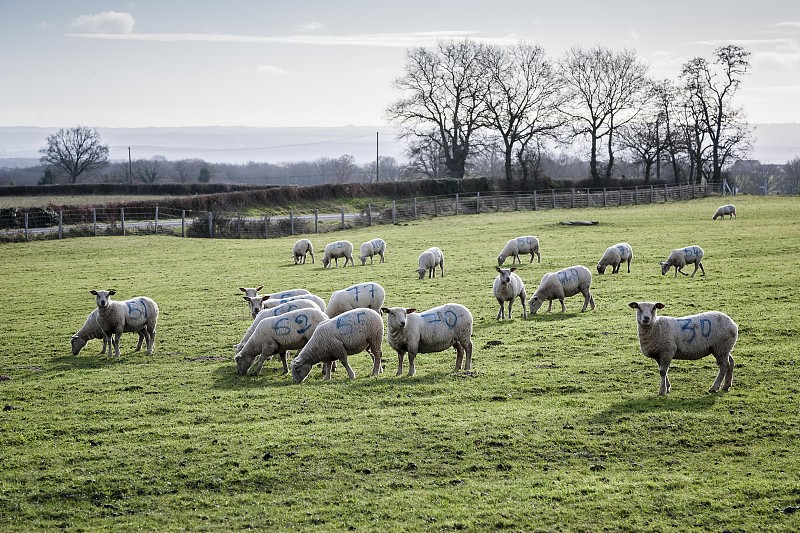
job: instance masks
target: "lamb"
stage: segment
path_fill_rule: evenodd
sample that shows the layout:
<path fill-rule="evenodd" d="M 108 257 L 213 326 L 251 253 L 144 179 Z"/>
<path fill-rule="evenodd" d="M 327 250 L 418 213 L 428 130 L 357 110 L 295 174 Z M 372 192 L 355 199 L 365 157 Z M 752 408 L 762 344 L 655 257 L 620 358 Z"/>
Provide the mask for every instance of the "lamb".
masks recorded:
<path fill-rule="evenodd" d="M 353 246 L 351 242 L 345 240 L 341 240 L 329 244 L 325 247 L 323 261 L 322 259 L 323 268 L 330 268 L 332 258 L 336 263 L 338 269 L 338 258 L 345 257 L 345 267 L 347 266 L 348 260 L 354 267 L 354 261 L 352 257 Z"/>
<path fill-rule="evenodd" d="M 255 330 L 258 325 L 263 319 L 276 316 L 300 309 L 314 309 L 321 310 L 315 302 L 309 299 L 299 299 L 286 302 L 278 306 L 259 311 L 240 342 L 234 348 L 236 353 L 240 352 Z"/>
<path fill-rule="evenodd" d="M 245 293 L 245 296 L 248 296 L 253 297 L 258 296 L 258 292 L 263 288 L 263 284 L 262 286 L 251 288 L 240 287 L 239 290 Z"/>
<path fill-rule="evenodd" d="M 314 263 L 314 258 L 313 245 L 309 239 L 299 239 L 293 246 L 293 252 L 294 264 L 306 264 L 307 255 L 311 254 L 312 259 L 312 263 Z"/>
<path fill-rule="evenodd" d="M 105 339 L 105 336 L 97 321 L 97 309 L 94 309 L 88 316 L 84 324 L 71 338 L 71 342 L 72 354 L 77 356 L 90 339 L 103 339 L 103 346 L 100 355 L 105 354 L 108 344 Z M 139 337 L 137 346 L 135 351 L 140 351 L 142 344 L 146 339 L 145 335 L 146 329 L 138 329 Z M 124 330 L 127 332 L 133 330 Z"/>
<path fill-rule="evenodd" d="M 390 346 L 397 351 L 399 362 L 396 376 L 401 376 L 403 372 L 403 358 L 407 351 L 409 362 L 409 377 L 416 374 L 415 358 L 418 353 L 430 353 L 443 351 L 450 347 L 454 347 L 457 353 L 455 365 L 455 370 L 460 370 L 463 362 L 465 371 L 471 370 L 473 345 L 471 340 L 473 321 L 472 313 L 464 306 L 456 303 L 449 303 L 418 313 L 412 308 L 407 309 L 401 307 L 381 308 L 387 314 L 388 330 L 387 336 Z"/>
<path fill-rule="evenodd" d="M 539 249 L 539 241 L 537 237 L 533 236 L 523 236 L 509 240 L 497 258 L 498 262 L 498 266 L 502 266 L 507 258 L 512 255 L 512 265 L 516 262 L 522 263 L 519 255 L 531 254 L 530 263 L 532 263 L 535 254 L 537 257 L 537 262 L 540 263 L 541 259 Z"/>
<path fill-rule="evenodd" d="M 373 367 L 372 376 L 377 376 L 381 371 L 382 351 L 381 347 L 384 330 L 383 320 L 377 311 L 366 308 L 356 308 L 319 324 L 309 340 L 292 361 L 291 369 L 293 382 L 297 384 L 304 382 L 314 364 L 322 362 L 324 366 L 324 380 L 330 380 L 331 363 L 339 360 L 344 367 L 350 379 L 355 379 L 355 374 L 348 362 L 348 356 L 367 350 L 373 355 Z"/>
<path fill-rule="evenodd" d="M 715 213 L 712 218 L 712 220 L 716 220 L 719 216 L 724 220 L 725 215 L 729 215 L 729 218 L 736 218 L 736 207 L 732 204 L 729 204 L 718 207 Z"/>
<path fill-rule="evenodd" d="M 124 301 L 112 301 L 110 297 L 117 293 L 113 290 L 90 290 L 91 294 L 95 295 L 98 310 L 97 321 L 104 333 L 104 340 L 113 346 L 116 356 L 120 357 L 119 339 L 123 331 L 137 331 L 145 329 L 144 333 L 147 344 L 146 354 L 153 355 L 159 309 L 155 301 L 147 297 L 137 297 Z"/>
<path fill-rule="evenodd" d="M 380 255 L 380 259 L 379 263 L 385 263 L 385 258 L 386 244 L 384 240 L 379 238 L 377 238 L 363 243 L 360 248 L 360 252 L 359 256 L 363 267 L 366 263 L 366 259 L 369 257 L 372 265 L 374 262 L 373 255 Z"/>
<path fill-rule="evenodd" d="M 443 252 L 437 247 L 430 247 L 419 256 L 419 268 L 415 271 L 419 274 L 419 279 L 422 280 L 427 271 L 429 278 L 435 278 L 435 272 L 436 266 L 439 266 L 441 270 L 441 276 L 444 276 L 443 264 L 444 256 Z"/>
<path fill-rule="evenodd" d="M 613 274 L 618 273 L 620 267 L 623 262 L 627 262 L 627 272 L 630 273 L 630 264 L 633 257 L 633 253 L 632 248 L 629 244 L 622 242 L 607 248 L 597 265 L 597 270 L 598 274 L 604 274 L 607 266 L 611 265 Z"/>
<path fill-rule="evenodd" d="M 493 293 L 499 304 L 500 308 L 496 318 L 498 320 L 505 317 L 505 302 L 508 302 L 508 318 L 512 320 L 512 307 L 515 299 L 519 296 L 523 310 L 523 317 L 527 320 L 527 310 L 526 305 L 527 297 L 525 287 L 523 281 L 515 272 L 516 268 L 504 269 L 495 266 L 498 273 L 493 284 Z"/>
<path fill-rule="evenodd" d="M 365 282 L 348 287 L 344 289 L 333 292 L 329 300 L 326 312 L 331 319 L 347 311 L 358 308 L 369 308 L 378 312 L 385 301 L 385 289 L 380 285 L 373 282 Z"/>
<path fill-rule="evenodd" d="M 585 312 L 587 305 L 591 305 L 591 309 L 595 310 L 595 304 L 592 293 L 590 291 L 592 276 L 589 269 L 581 265 L 575 265 L 558 271 L 545 274 L 542 279 L 538 288 L 529 301 L 530 313 L 535 314 L 547 299 L 549 303 L 547 313 L 551 312 L 553 299 L 557 299 L 561 302 L 562 313 L 566 312 L 566 307 L 563 299 L 580 293 L 584 295 L 585 299 L 581 312 Z"/>
<path fill-rule="evenodd" d="M 250 337 L 239 352 L 234 357 L 239 375 L 250 373 L 254 375 L 260 373 L 263 363 L 278 353 L 283 364 L 283 374 L 288 374 L 288 365 L 286 359 L 286 350 L 300 349 L 308 342 L 318 325 L 329 319 L 320 309 L 313 308 L 290 311 L 278 316 L 264 318 L 258 324 Z"/>
<path fill-rule="evenodd" d="M 662 275 L 666 274 L 673 265 L 675 269 L 674 277 L 677 277 L 677 272 L 689 276 L 681 270 L 688 264 L 694 264 L 695 268 L 691 275 L 694 276 L 699 267 L 703 271 L 701 275 L 705 276 L 704 266 L 703 268 L 702 260 L 704 253 L 703 249 L 699 246 L 694 245 L 679 249 L 673 249 L 667 260 L 660 263 L 662 267 Z"/>
<path fill-rule="evenodd" d="M 636 310 L 637 328 L 641 351 L 646 356 L 655 360 L 659 366 L 660 378 L 659 396 L 670 392 L 671 388 L 668 372 L 672 360 L 698 360 L 710 354 L 715 357 L 719 370 L 718 375 L 708 392 L 717 392 L 722 385 L 722 390 L 726 391 L 732 386 L 734 367 L 734 360 L 731 354 L 738 337 L 738 326 L 729 316 L 721 312 L 713 311 L 677 318 L 665 316 L 657 316 L 657 311 L 665 307 L 664 303 L 642 302 L 631 302 L 628 306 Z"/>

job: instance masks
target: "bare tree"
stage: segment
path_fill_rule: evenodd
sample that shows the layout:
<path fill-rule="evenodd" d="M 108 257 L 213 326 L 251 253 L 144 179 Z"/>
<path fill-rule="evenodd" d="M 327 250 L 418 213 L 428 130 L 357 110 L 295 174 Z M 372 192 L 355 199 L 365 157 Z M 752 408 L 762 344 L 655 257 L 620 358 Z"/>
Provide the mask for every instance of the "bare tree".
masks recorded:
<path fill-rule="evenodd" d="M 201 159 L 181 159 L 173 163 L 173 166 L 177 174 L 180 183 L 186 183 L 193 180 L 198 174 L 199 168 L 206 163 Z"/>
<path fill-rule="evenodd" d="M 355 162 L 355 159 L 352 155 L 346 154 L 331 160 L 331 168 L 336 183 L 344 184 L 352 181 L 353 177 L 358 173 L 358 167 Z"/>
<path fill-rule="evenodd" d="M 784 176 L 782 179 L 782 184 L 785 192 L 789 194 L 800 194 L 800 157 L 795 157 L 788 161 L 784 166 Z"/>
<path fill-rule="evenodd" d="M 145 183 L 151 184 L 156 182 L 162 175 L 164 171 L 164 167 L 166 163 L 166 158 L 163 156 L 155 155 L 148 159 L 137 160 L 135 163 L 136 167 L 136 174 L 139 180 Z"/>
<path fill-rule="evenodd" d="M 403 98 L 388 107 L 386 113 L 389 120 L 399 125 L 405 138 L 422 138 L 439 146 L 449 177 L 460 179 L 464 177 L 467 160 L 471 152 L 473 139 L 476 132 L 485 122 L 485 97 L 488 90 L 488 78 L 485 71 L 483 58 L 486 52 L 486 46 L 468 40 L 460 41 L 440 41 L 435 49 L 413 48 L 407 51 L 405 74 L 394 81 L 394 86 L 403 93 Z"/>
<path fill-rule="evenodd" d="M 411 173 L 424 176 L 431 179 L 440 179 L 445 177 L 446 169 L 444 163 L 441 146 L 430 136 L 419 136 L 410 140 L 406 155 L 408 160 L 408 164 L 407 168 Z"/>
<path fill-rule="evenodd" d="M 68 177 L 69 183 L 73 184 L 78 182 L 82 174 L 102 167 L 107 164 L 109 151 L 108 146 L 101 143 L 100 136 L 96 129 L 80 126 L 68 129 L 61 129 L 57 132 L 47 137 L 47 146 L 38 151 L 42 154 L 40 161 L 64 172 Z"/>
<path fill-rule="evenodd" d="M 619 145 L 634 155 L 634 163 L 640 164 L 644 170 L 644 181 L 648 183 L 659 156 L 659 149 L 661 145 L 659 115 L 655 116 L 651 115 L 629 123 L 618 130 L 618 141 Z"/>

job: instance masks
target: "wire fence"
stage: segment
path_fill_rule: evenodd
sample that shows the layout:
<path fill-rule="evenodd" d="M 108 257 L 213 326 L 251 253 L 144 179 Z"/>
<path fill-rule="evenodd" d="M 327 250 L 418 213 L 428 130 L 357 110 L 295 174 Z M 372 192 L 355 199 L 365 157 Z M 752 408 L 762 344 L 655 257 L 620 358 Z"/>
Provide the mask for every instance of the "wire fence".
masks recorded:
<path fill-rule="evenodd" d="M 509 211 L 527 211 L 632 205 L 683 201 L 722 193 L 707 184 L 686 184 L 594 189 L 567 189 L 527 192 L 504 192 L 457 194 L 411 198 L 391 201 L 380 205 L 366 204 L 356 211 L 347 212 L 343 206 L 338 213 L 320 214 L 318 210 L 290 212 L 280 216 L 250 216 L 240 213 L 205 211 L 193 211 L 159 207 L 127 207 L 121 208 L 91 207 L 57 210 L 45 208 L 23 210 L 5 209 L 0 214 L 0 242 L 25 242 L 34 240 L 92 236 L 167 235 L 188 238 L 272 238 L 303 234 L 320 233 L 381 224 L 391 224 L 418 219 Z"/>

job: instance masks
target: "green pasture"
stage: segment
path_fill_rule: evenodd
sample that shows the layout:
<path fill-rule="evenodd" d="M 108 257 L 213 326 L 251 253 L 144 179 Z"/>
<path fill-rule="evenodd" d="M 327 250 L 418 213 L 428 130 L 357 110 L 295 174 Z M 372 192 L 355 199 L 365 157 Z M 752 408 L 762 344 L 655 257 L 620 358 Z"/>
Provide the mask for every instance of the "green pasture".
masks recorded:
<path fill-rule="evenodd" d="M 800 203 L 797 198 L 734 197 L 739 219 L 711 221 L 715 208 L 729 198 L 630 207 L 464 215 L 309 236 L 318 252 L 316 264 L 292 265 L 291 247 L 296 237 L 270 240 L 201 240 L 162 236 L 81 238 L 0 245 L 0 531 L 200 530 L 441 531 L 800 531 L 800 318 Z M 293 385 L 276 360 L 266 363 L 261 376 L 237 377 L 232 352 L 251 321 L 237 287 L 265 285 L 265 290 L 304 287 L 328 300 L 333 291 L 361 281 L 378 281 L 387 291 L 387 305 L 425 309 L 451 300 L 468 306 L 474 315 L 474 371 L 454 372 L 455 351 L 419 355 L 416 377 L 394 377 L 398 358 L 384 341 L 385 373 L 373 379 L 367 353 L 349 358 L 358 377 L 350 382 L 340 370 L 326 383 L 317 368 L 302 385 Z M 727 393 L 708 394 L 717 371 L 713 358 L 673 362 L 671 395 L 658 397 L 658 367 L 639 352 L 634 313 L 627 305 L 632 300 L 660 300 L 668 306 L 661 314 L 680 316 L 707 310 L 723 310 L 740 325 L 733 387 Z M 517 302 L 514 320 L 495 321 L 498 307 L 491 293 L 497 254 L 509 238 L 533 234 L 541 239 L 542 264 L 524 262 L 518 270 L 531 296 L 544 272 L 582 263 L 593 271 L 596 310 L 580 314 L 581 297 L 567 299 L 567 313 L 539 314 L 524 321 Z M 89 289 L 115 288 L 119 300 L 145 294 L 161 306 L 155 354 L 134 353 L 135 335 L 123 335 L 121 359 L 99 356 L 101 341 L 91 341 L 79 356 L 71 356 L 69 339 L 95 305 Z M 320 266 L 324 244 L 342 238 L 359 245 L 373 236 L 387 240 L 387 263 L 325 270 Z M 691 244 L 704 247 L 706 277 L 661 276 L 659 263 L 673 249 Z M 594 266 L 606 247 L 622 240 L 633 245 L 632 273 L 597 275 Z M 445 252 L 445 278 L 416 280 L 417 255 L 434 244 Z M 598 220 L 597 226 L 563 226 L 559 221 Z"/>

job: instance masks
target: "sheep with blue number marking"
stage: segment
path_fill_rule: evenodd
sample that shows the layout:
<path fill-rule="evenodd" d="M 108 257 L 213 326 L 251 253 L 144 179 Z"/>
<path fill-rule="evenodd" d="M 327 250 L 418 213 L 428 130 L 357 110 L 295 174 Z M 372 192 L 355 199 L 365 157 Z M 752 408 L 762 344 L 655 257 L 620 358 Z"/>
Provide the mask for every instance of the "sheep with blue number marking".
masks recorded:
<path fill-rule="evenodd" d="M 248 302 L 252 318 L 255 319 L 256 315 L 263 309 L 271 308 L 296 299 L 311 299 L 317 303 L 321 310 L 325 311 L 325 304 L 323 300 L 317 296 L 309 293 L 306 289 L 294 289 L 269 295 L 260 295 L 253 297 L 243 296 L 243 299 Z"/>
<path fill-rule="evenodd" d="M 265 318 L 258 323 L 253 333 L 238 353 L 234 356 L 239 376 L 247 373 L 255 375 L 259 373 L 265 361 L 272 358 L 276 354 L 280 354 L 284 374 L 288 374 L 288 365 L 286 359 L 286 351 L 303 348 L 319 325 L 329 318 L 317 308 L 309 308 L 291 311 L 277 316 Z"/>
<path fill-rule="evenodd" d="M 441 271 L 441 276 L 444 277 L 444 271 L 443 267 L 444 255 L 441 249 L 437 247 L 430 247 L 421 254 L 418 259 L 419 267 L 416 271 L 420 280 L 424 279 L 425 273 L 427 272 L 429 278 L 435 278 L 436 274 L 436 267 L 439 266 Z"/>
<path fill-rule="evenodd" d="M 402 376 L 404 355 L 408 353 L 409 367 L 408 376 L 414 376 L 416 372 L 415 361 L 417 353 L 431 353 L 443 351 L 451 347 L 456 349 L 455 369 L 460 370 L 463 364 L 466 371 L 471 370 L 473 344 L 471 339 L 473 323 L 472 313 L 464 306 L 456 303 L 450 303 L 417 313 L 415 308 L 394 307 L 381 309 L 387 315 L 388 331 L 387 336 L 389 344 L 398 354 L 398 363 L 397 376 Z"/>
<path fill-rule="evenodd" d="M 311 255 L 312 263 L 314 263 L 314 256 L 313 245 L 309 239 L 299 239 L 293 246 L 293 252 L 294 264 L 305 264 L 307 259 L 307 255 Z"/>
<path fill-rule="evenodd" d="M 280 305 L 259 311 L 240 342 L 234 347 L 236 354 L 240 351 L 252 335 L 260 321 L 267 318 L 281 315 L 294 310 L 311 308 L 321 310 L 316 302 L 306 298 L 304 299 L 291 300 Z"/>
<path fill-rule="evenodd" d="M 125 331 L 139 331 L 143 329 L 147 345 L 147 355 L 153 355 L 159 309 L 155 301 L 150 298 L 142 296 L 123 301 L 114 301 L 110 298 L 117 293 L 113 290 L 92 290 L 89 292 L 96 297 L 97 311 L 97 321 L 104 334 L 104 340 L 112 346 L 116 356 L 120 357 L 119 341 L 121 334 Z"/>
<path fill-rule="evenodd" d="M 500 306 L 496 319 L 499 320 L 505 317 L 505 302 L 508 302 L 508 319 L 512 319 L 512 308 L 515 299 L 519 297 L 523 311 L 523 317 L 527 319 L 527 307 L 526 309 L 527 297 L 524 282 L 515 272 L 516 268 L 504 269 L 495 266 L 498 273 L 493 283 L 493 294 Z"/>
<path fill-rule="evenodd" d="M 103 339 L 103 345 L 100 355 L 105 354 L 108 346 L 104 333 L 97 320 L 97 316 L 98 310 L 95 308 L 88 316 L 84 324 L 71 338 L 71 342 L 72 354 L 77 356 L 90 339 Z M 137 346 L 135 351 L 140 351 L 143 342 L 146 341 L 146 329 L 142 328 L 137 331 L 139 335 Z M 122 332 L 132 332 L 135 330 L 126 329 Z"/>
<path fill-rule="evenodd" d="M 368 308 L 357 308 L 344 313 L 319 324 L 309 340 L 292 361 L 291 368 L 293 382 L 298 384 L 304 381 L 315 364 L 323 363 L 324 380 L 330 380 L 332 363 L 339 361 L 346 370 L 349 378 L 354 380 L 355 374 L 348 361 L 348 357 L 366 350 L 373 356 L 373 365 L 372 376 L 376 376 L 381 372 L 382 342 L 384 329 L 383 320 L 378 312 Z"/>
<path fill-rule="evenodd" d="M 682 269 L 689 264 L 694 264 L 694 270 L 691 275 L 693 278 L 699 267 L 702 273 L 701 276 L 705 276 L 705 271 L 702 262 L 704 255 L 704 250 L 699 246 L 694 245 L 672 250 L 667 260 L 659 263 L 662 267 L 662 275 L 665 275 L 671 267 L 675 268 L 674 278 L 679 272 L 683 275 L 688 276 Z"/>
<path fill-rule="evenodd" d="M 553 299 L 557 299 L 561 302 L 562 313 L 566 312 L 566 307 L 563 299 L 581 293 L 585 299 L 581 313 L 585 312 L 588 304 L 594 310 L 595 304 L 591 289 L 592 275 L 589 269 L 581 265 L 575 265 L 558 271 L 545 274 L 542 279 L 536 291 L 529 301 L 530 314 L 536 314 L 545 300 L 549 302 L 547 313 L 551 312 Z"/>
<path fill-rule="evenodd" d="M 608 265 L 612 265 L 612 274 L 618 273 L 622 263 L 627 261 L 627 272 L 630 273 L 630 264 L 633 258 L 633 254 L 632 247 L 627 243 L 622 242 L 609 247 L 605 251 L 597 265 L 597 272 L 603 275 Z"/>
<path fill-rule="evenodd" d="M 379 255 L 380 259 L 379 263 L 384 263 L 385 261 L 386 244 L 384 240 L 379 238 L 376 238 L 361 244 L 359 258 L 363 267 L 366 263 L 367 258 L 369 258 L 372 265 L 374 262 L 374 255 Z"/>
<path fill-rule="evenodd" d="M 336 262 L 336 266 L 338 269 L 338 259 L 343 257 L 346 260 L 344 266 L 347 266 L 348 261 L 355 267 L 352 255 L 353 247 L 351 241 L 341 240 L 326 245 L 323 258 L 322 260 L 323 268 L 330 268 L 332 260 Z"/>
<path fill-rule="evenodd" d="M 502 266 L 508 257 L 513 257 L 512 261 L 512 265 L 516 262 L 521 263 L 520 255 L 530 254 L 531 257 L 529 262 L 532 263 L 535 254 L 537 258 L 537 262 L 541 263 L 541 258 L 539 250 L 539 239 L 534 236 L 523 236 L 509 240 L 497 258 L 498 266 Z"/>
<path fill-rule="evenodd" d="M 378 312 L 382 308 L 385 298 L 385 291 L 383 287 L 377 283 L 373 282 L 365 282 L 356 284 L 341 290 L 334 291 L 329 299 L 326 312 L 331 319 L 347 311 L 358 308 L 369 308 Z"/>
<path fill-rule="evenodd" d="M 732 386 L 734 367 L 734 361 L 731 353 L 738 338 L 738 326 L 729 316 L 721 312 L 713 311 L 678 318 L 665 316 L 658 316 L 657 312 L 666 306 L 661 302 L 631 302 L 628 306 L 636 310 L 637 328 L 641 351 L 646 356 L 653 359 L 658 363 L 660 375 L 659 395 L 664 395 L 670 392 L 671 388 L 668 372 L 672 360 L 696 360 L 713 354 L 719 368 L 718 374 L 709 392 L 716 392 L 721 388 L 726 391 Z"/>
<path fill-rule="evenodd" d="M 712 218 L 712 220 L 716 220 L 718 218 L 725 219 L 725 215 L 728 215 L 731 219 L 736 217 L 736 206 L 732 204 L 728 204 L 718 207 L 715 213 Z"/>

